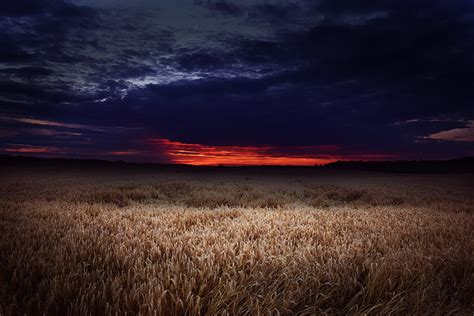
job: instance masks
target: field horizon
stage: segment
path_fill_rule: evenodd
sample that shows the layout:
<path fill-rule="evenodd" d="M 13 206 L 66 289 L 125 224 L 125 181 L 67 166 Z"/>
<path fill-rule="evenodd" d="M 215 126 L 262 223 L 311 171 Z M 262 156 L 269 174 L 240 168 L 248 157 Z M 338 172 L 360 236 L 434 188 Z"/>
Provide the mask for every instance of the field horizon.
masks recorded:
<path fill-rule="evenodd" d="M 296 169 L 313 168 L 349 171 L 354 170 L 387 172 L 404 173 L 474 173 L 474 157 L 468 156 L 446 159 L 416 159 L 370 160 L 338 160 L 324 164 L 306 165 L 269 165 L 247 164 L 220 164 L 198 165 L 179 163 L 168 163 L 142 162 L 122 160 L 76 158 L 58 157 L 43 157 L 23 155 L 10 155 L 0 154 L 0 162 L 4 165 L 43 166 L 49 164 L 54 167 L 84 168 L 98 166 L 141 167 L 145 168 L 174 167 L 186 167 L 198 169 L 221 168 L 246 169 L 261 168 L 268 169 L 277 168 Z"/>

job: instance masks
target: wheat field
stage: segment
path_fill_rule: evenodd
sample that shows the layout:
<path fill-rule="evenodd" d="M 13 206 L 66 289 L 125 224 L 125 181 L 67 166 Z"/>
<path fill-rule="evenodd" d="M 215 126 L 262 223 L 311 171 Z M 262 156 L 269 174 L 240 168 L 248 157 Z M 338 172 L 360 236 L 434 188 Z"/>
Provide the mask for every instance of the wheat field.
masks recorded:
<path fill-rule="evenodd" d="M 3 168 L 0 186 L 0 315 L 157 315 L 384 314 L 443 314 L 472 315 L 474 311 L 474 201 L 472 175 L 403 175 L 354 172 L 350 173 L 325 172 L 235 171 L 224 169 L 197 171 L 187 170 L 34 170 Z"/>

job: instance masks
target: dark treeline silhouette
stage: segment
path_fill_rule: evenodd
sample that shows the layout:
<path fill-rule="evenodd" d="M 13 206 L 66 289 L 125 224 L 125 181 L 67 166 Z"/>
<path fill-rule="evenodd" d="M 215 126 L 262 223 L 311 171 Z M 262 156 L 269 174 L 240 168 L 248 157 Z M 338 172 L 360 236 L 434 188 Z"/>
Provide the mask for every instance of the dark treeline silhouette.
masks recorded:
<path fill-rule="evenodd" d="M 352 170 L 375 171 L 401 173 L 453 173 L 474 172 L 474 157 L 466 157 L 466 158 L 447 160 L 425 160 L 403 161 L 339 161 L 323 166 L 324 169 L 339 170 Z"/>
<path fill-rule="evenodd" d="M 6 170 L 10 167 L 31 168 L 47 170 L 76 169 L 76 170 L 87 169 L 114 170 L 141 170 L 145 171 L 150 169 L 176 172 L 185 171 L 192 171 L 196 172 L 205 171 L 222 171 L 222 170 L 239 172 L 240 171 L 250 171 L 254 172 L 269 171 L 290 172 L 300 170 L 306 172 L 310 170 L 327 171 L 369 171 L 395 173 L 474 173 L 474 157 L 470 157 L 448 160 L 382 161 L 339 161 L 325 165 L 319 166 L 217 166 L 198 166 L 167 164 L 145 163 L 135 163 L 120 161 L 114 161 L 87 159 L 47 158 L 41 158 L 25 156 L 18 156 L 0 155 L 0 168 Z"/>

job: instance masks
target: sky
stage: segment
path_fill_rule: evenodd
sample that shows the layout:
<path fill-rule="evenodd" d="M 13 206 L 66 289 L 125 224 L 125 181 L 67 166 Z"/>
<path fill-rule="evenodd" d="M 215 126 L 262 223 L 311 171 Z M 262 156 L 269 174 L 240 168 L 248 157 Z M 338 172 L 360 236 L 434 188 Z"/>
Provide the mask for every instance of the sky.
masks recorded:
<path fill-rule="evenodd" d="M 341 160 L 447 159 L 474 155 L 474 2 L 469 0 L 136 0 L 14 0 L 0 3 L 0 154 L 206 165 L 316 165 Z"/>

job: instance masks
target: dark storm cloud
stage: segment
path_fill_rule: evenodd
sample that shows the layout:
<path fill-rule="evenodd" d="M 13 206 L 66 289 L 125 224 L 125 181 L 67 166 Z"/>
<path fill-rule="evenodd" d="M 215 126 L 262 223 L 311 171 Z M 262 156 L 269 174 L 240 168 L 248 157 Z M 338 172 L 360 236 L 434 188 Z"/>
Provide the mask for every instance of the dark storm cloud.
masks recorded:
<path fill-rule="evenodd" d="M 176 84 L 164 86 L 150 86 L 146 89 L 129 95 L 123 102 L 135 104 L 140 110 L 135 113 L 126 112 L 128 118 L 137 117 L 140 122 L 147 121 L 146 125 L 152 125 L 153 120 L 161 123 L 155 127 L 157 134 L 190 142 L 206 143 L 212 140 L 213 144 L 224 145 L 229 142 L 245 145 L 255 145 L 268 143 L 269 138 L 274 145 L 291 145 L 347 143 L 360 140 L 360 136 L 370 136 L 370 128 L 357 127 L 356 118 L 364 124 L 365 115 L 350 108 L 356 102 L 364 102 L 364 97 L 352 95 L 350 84 L 344 88 L 342 83 L 338 90 L 330 87 L 321 87 L 317 90 L 313 87 L 276 85 L 277 79 L 265 80 L 243 79 L 237 80 L 207 80 L 197 81 L 192 84 Z M 341 99 L 340 104 L 322 107 L 311 104 L 337 98 Z M 355 128 L 350 134 L 341 133 L 337 130 L 345 131 L 351 126 Z M 375 130 L 381 126 L 371 126 Z M 146 112 L 146 117 L 139 115 Z M 185 111 L 187 115 L 179 115 Z M 225 110 L 221 107 L 225 103 Z"/>
<path fill-rule="evenodd" d="M 383 99 L 379 104 L 380 110 L 391 112 L 395 115 L 405 116 L 449 114 L 473 114 L 469 102 L 472 97 L 472 75 L 474 71 L 473 52 L 473 5 L 466 1 L 443 2 L 419 1 L 399 3 L 384 1 L 360 3 L 356 5 L 351 1 L 326 1 L 315 7 L 315 11 L 324 13 L 324 19 L 307 30 L 283 33 L 278 41 L 256 40 L 243 40 L 240 45 L 241 56 L 250 62 L 262 63 L 276 61 L 282 63 L 296 60 L 301 64 L 294 70 L 280 75 L 289 82 L 324 84 L 347 80 L 357 80 L 375 88 L 386 90 L 399 103 L 393 105 Z M 357 15 L 363 12 L 383 12 L 387 14 L 361 21 Z M 347 15 L 344 19 L 339 18 L 341 14 Z M 367 93 L 362 90 L 360 94 Z"/>
<path fill-rule="evenodd" d="M 78 152 L 147 152 L 147 139 L 161 138 L 208 145 L 283 146 L 338 146 L 339 154 L 387 152 L 395 157 L 447 157 L 472 153 L 471 131 L 474 63 L 474 7 L 470 1 L 341 1 L 190 1 L 177 8 L 171 1 L 158 11 L 146 5 L 125 9 L 103 6 L 94 8 L 58 1 L 23 1 L 24 6 L 0 4 L 0 43 L 5 49 L 0 50 L 0 114 L 34 117 L 42 120 L 104 127 L 101 132 L 62 130 L 68 127 L 9 126 L 8 136 L 16 130 L 22 132 L 15 138 L 0 138 L 1 144 L 13 143 L 60 148 L 65 136 Z M 116 130 L 117 126 L 134 131 L 126 133 Z M 467 140 L 451 142 L 448 137 Z"/>
<path fill-rule="evenodd" d="M 269 2 L 258 2 L 254 3 L 220 0 L 203 0 L 194 2 L 213 11 L 223 14 L 237 16 L 242 16 L 251 19 L 269 18 L 272 19 L 286 19 L 299 13 L 299 14 L 303 13 L 303 7 L 297 2 L 284 2 L 284 1 L 275 3 Z"/>
<path fill-rule="evenodd" d="M 10 68 L 2 69 L 2 73 L 5 74 L 12 74 L 25 77 L 35 76 L 39 76 L 50 75 L 54 73 L 55 72 L 50 69 L 49 69 L 42 67 L 21 67 L 17 68 Z"/>
<path fill-rule="evenodd" d="M 139 77 L 149 74 L 157 74 L 150 67 L 139 60 L 141 55 L 148 55 L 157 48 L 166 47 L 168 32 L 160 29 L 156 32 L 147 30 L 139 30 L 135 33 L 128 30 L 116 33 L 114 26 L 107 23 L 121 22 L 120 27 L 128 23 L 127 19 L 106 12 L 61 1 L 46 1 L 37 4 L 36 10 L 28 15 L 0 17 L 0 28 L 3 32 L 0 36 L 0 41 L 6 48 L 0 51 L 0 63 L 4 63 L 4 68 L 0 70 L 2 86 L 13 86 L 12 91 L 4 91 L 11 96 L 24 87 L 26 97 L 34 97 L 36 102 L 77 102 L 83 100 L 93 100 L 105 98 L 115 90 L 101 90 L 108 87 L 105 82 L 126 77 Z M 5 12 L 13 12 L 9 5 L 3 5 Z M 141 41 L 147 41 L 152 47 L 143 46 Z M 52 101 L 51 96 L 60 96 Z M 142 46 L 134 48 L 137 43 Z M 160 41 L 155 45 L 154 41 Z"/>
<path fill-rule="evenodd" d="M 55 7 L 59 5 L 63 5 L 63 2 L 58 0 L 20 0 L 16 1 L 11 1 L 5 2 L 0 5 L 0 16 L 21 16 L 32 15 L 42 13 L 48 10 L 52 7 Z"/>
<path fill-rule="evenodd" d="M 383 0 L 379 1 L 375 0 L 363 0 L 359 1 L 341 0 L 324 0 L 316 2 L 314 6 L 315 10 L 321 11 L 334 14 L 360 12 L 371 12 L 377 10 L 385 10 L 395 12 L 398 14 L 417 15 L 424 15 L 427 13 L 437 12 L 441 14 L 445 14 L 449 12 L 455 12 L 458 14 L 468 13 L 469 10 L 472 10 L 472 2 L 468 0 L 455 0 L 451 1 L 435 0 Z"/>
<path fill-rule="evenodd" d="M 470 39 L 473 33 L 472 8 L 463 3 L 449 4 L 423 1 L 413 2 L 408 13 L 403 11 L 409 4 L 384 2 L 355 4 L 341 1 L 326 2 L 314 7 L 314 12 L 324 12 L 324 19 L 302 31 L 283 30 L 276 39 L 265 40 L 240 39 L 229 56 L 236 56 L 250 64 L 264 64 L 286 70 L 255 80 L 243 78 L 200 82 L 162 87 L 151 87 L 158 95 L 150 98 L 157 100 L 162 98 L 174 104 L 201 104 L 193 116 L 199 124 L 194 125 L 193 120 L 175 119 L 168 130 L 185 140 L 212 141 L 222 144 L 228 141 L 248 143 L 261 143 L 269 139 L 281 145 L 297 142 L 318 144 L 323 143 L 364 144 L 368 148 L 391 149 L 409 152 L 420 146 L 420 138 L 444 127 L 439 123 L 408 129 L 391 125 L 394 121 L 419 117 L 450 117 L 452 121 L 460 117 L 470 117 L 474 114 L 470 102 L 472 98 L 473 48 Z M 214 67 L 217 57 L 196 55 L 195 59 L 187 55 L 188 68 Z M 206 111 L 206 104 L 215 104 L 215 98 L 225 105 L 224 109 L 213 107 Z M 369 17 L 361 18 L 360 14 L 372 13 Z M 199 127 L 202 122 L 207 128 Z M 225 131 L 224 136 L 217 131 Z"/>
<path fill-rule="evenodd" d="M 196 4 L 203 6 L 211 10 L 213 10 L 223 14 L 237 15 L 241 15 L 243 12 L 242 8 L 238 6 L 238 5 L 231 2 L 225 1 L 214 1 L 200 0 L 196 0 Z"/>
<path fill-rule="evenodd" d="M 19 0 L 15 1 L 6 1 L 0 5 L 0 17 L 38 17 L 42 15 L 49 15 L 49 17 L 56 19 L 60 17 L 64 18 L 77 16 L 86 13 L 91 13 L 91 10 L 85 7 L 74 5 L 64 0 Z"/>

